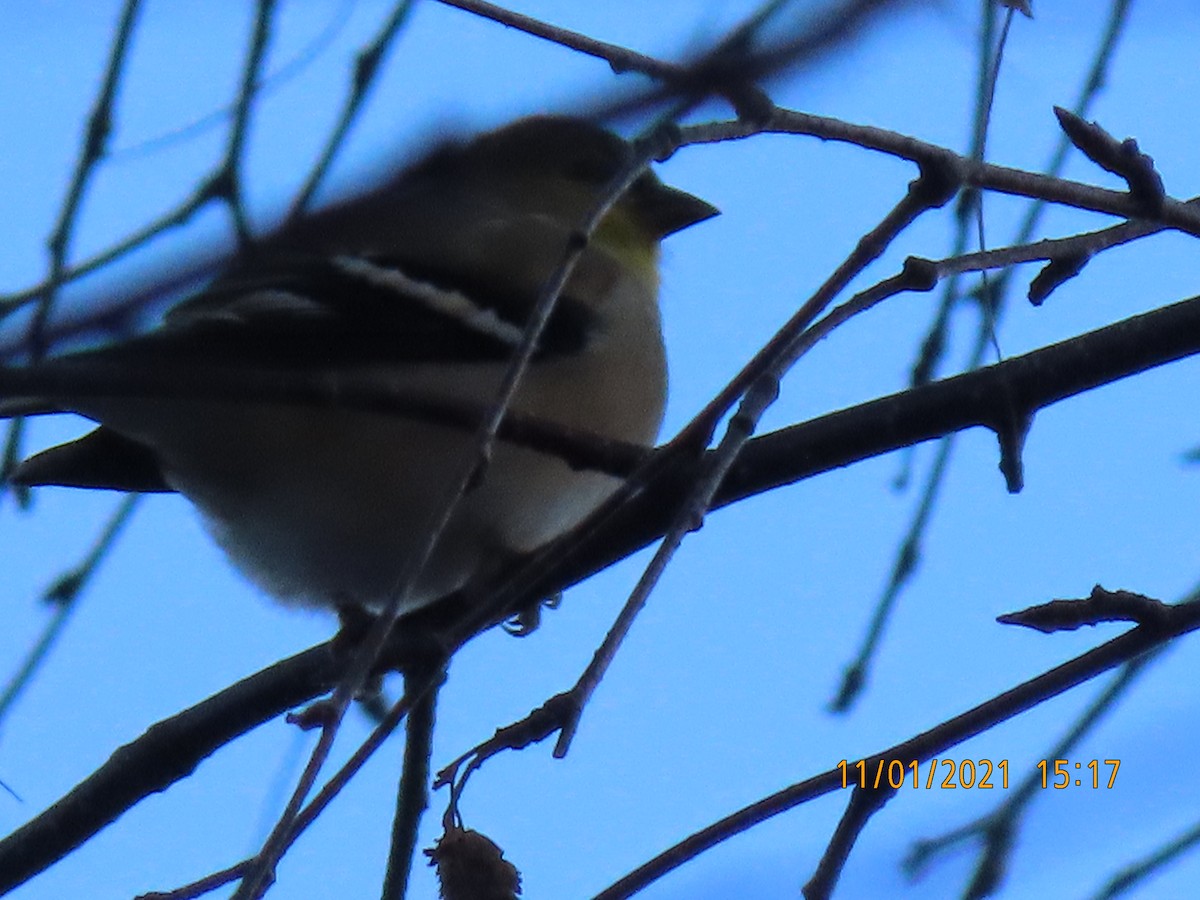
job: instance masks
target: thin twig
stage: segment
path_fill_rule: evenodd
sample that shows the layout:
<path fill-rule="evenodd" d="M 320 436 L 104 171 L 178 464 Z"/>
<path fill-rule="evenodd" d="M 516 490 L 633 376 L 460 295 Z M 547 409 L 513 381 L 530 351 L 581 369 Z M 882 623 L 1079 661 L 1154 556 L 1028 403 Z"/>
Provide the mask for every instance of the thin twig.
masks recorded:
<path fill-rule="evenodd" d="M 249 43 L 231 123 L 225 156 L 211 182 L 214 190 L 224 201 L 230 213 L 239 246 L 245 248 L 254 240 L 245 206 L 241 177 L 245 140 L 252 107 L 257 97 L 270 34 L 276 0 L 257 0 L 253 32 Z"/>
<path fill-rule="evenodd" d="M 126 0 L 116 29 L 100 91 L 90 114 L 84 140 L 59 218 L 48 242 L 50 260 L 46 291 L 41 295 L 27 334 L 27 345 L 33 359 L 39 359 L 46 351 L 45 328 L 59 288 L 64 282 L 67 258 L 78 212 L 92 175 L 106 152 L 113 121 L 113 108 L 125 66 L 131 38 L 140 6 L 140 0 Z"/>
<path fill-rule="evenodd" d="M 140 495 L 132 494 L 122 498 L 84 558 L 56 580 L 44 598 L 53 604 L 54 612 L 44 626 L 42 633 L 29 650 L 18 669 L 0 694 L 0 722 L 2 722 L 49 656 L 71 615 L 76 608 L 79 595 L 95 573 L 100 563 L 114 545 L 119 535 L 131 517 L 140 499 Z"/>
<path fill-rule="evenodd" d="M 419 696 L 406 720 L 406 740 L 385 879 L 380 900 L 402 900 L 407 894 L 408 882 L 416 851 L 420 822 L 428 806 L 430 769 L 435 718 L 439 688 L 437 684 Z M 405 675 L 406 691 L 418 689 L 413 675 Z"/>
<path fill-rule="evenodd" d="M 345 139 L 380 72 L 382 63 L 401 27 L 407 22 L 414 5 L 414 0 L 398 0 L 387 20 L 374 39 L 357 54 L 349 91 L 337 120 L 316 162 L 292 203 L 287 219 L 294 220 L 307 211 L 316 192 L 327 175 L 337 154 L 345 144 Z"/>
<path fill-rule="evenodd" d="M 671 83 L 684 81 L 688 75 L 686 67 L 663 61 L 618 45 L 598 40 L 587 35 L 554 25 L 482 0 L 437 0 L 440 4 L 461 10 L 607 62 L 618 73 L 634 71 Z"/>

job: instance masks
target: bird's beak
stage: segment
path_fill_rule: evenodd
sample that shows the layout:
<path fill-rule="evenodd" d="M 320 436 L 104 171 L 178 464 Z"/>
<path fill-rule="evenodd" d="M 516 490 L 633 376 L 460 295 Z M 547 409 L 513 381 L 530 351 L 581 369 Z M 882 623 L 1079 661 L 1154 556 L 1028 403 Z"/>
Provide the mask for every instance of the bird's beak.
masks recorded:
<path fill-rule="evenodd" d="M 660 238 L 665 237 L 685 228 L 718 215 L 719 211 L 716 207 L 689 193 L 667 185 L 658 185 L 656 189 L 653 207 L 649 212 L 650 224 Z"/>

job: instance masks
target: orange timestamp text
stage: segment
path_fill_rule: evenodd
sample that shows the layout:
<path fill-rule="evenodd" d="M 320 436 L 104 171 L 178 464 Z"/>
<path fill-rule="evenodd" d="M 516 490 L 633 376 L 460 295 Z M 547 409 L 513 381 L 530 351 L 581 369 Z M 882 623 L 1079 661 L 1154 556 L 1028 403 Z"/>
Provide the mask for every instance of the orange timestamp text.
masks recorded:
<path fill-rule="evenodd" d="M 1035 765 L 1040 774 L 1040 786 L 1044 789 L 1051 788 L 1061 790 L 1071 787 L 1089 787 L 1093 789 L 1104 787 L 1110 790 L 1114 787 L 1120 764 L 1120 759 L 1091 760 L 1086 762 L 1057 759 L 1053 760 L 1041 760 Z"/>
<path fill-rule="evenodd" d="M 1007 789 L 1009 785 L 1009 760 L 932 759 L 924 761 L 875 758 L 853 762 L 842 760 L 837 763 L 843 788 L 858 787 L 865 789 L 887 789 L 898 790 L 906 786 L 919 789 Z"/>
<path fill-rule="evenodd" d="M 931 759 L 927 761 L 874 758 L 851 762 L 843 759 L 837 763 L 842 788 L 883 789 L 898 790 L 906 786 L 919 789 L 1009 789 L 1010 764 L 1007 759 Z M 1113 790 L 1121 761 L 1117 759 L 1078 761 L 1056 759 L 1038 761 L 1035 766 L 1040 775 L 1040 788 L 1063 790 L 1071 787 Z"/>

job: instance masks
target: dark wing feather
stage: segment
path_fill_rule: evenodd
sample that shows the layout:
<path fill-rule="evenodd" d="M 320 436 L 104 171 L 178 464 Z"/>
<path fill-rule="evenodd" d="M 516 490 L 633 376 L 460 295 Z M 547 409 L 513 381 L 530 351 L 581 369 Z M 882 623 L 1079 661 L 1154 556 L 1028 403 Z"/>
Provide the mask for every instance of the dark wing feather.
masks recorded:
<path fill-rule="evenodd" d="M 479 283 L 465 283 L 460 275 L 398 264 L 394 260 L 337 257 L 281 260 L 270 266 L 228 276 L 170 313 L 163 328 L 114 349 L 119 352 L 144 350 L 176 359 L 201 358 L 207 363 L 236 363 L 303 368 L 398 363 L 503 361 L 512 355 L 534 297 L 501 295 Z M 594 321 L 591 312 L 579 302 L 563 296 L 543 333 L 535 358 L 539 360 L 582 350 Z"/>

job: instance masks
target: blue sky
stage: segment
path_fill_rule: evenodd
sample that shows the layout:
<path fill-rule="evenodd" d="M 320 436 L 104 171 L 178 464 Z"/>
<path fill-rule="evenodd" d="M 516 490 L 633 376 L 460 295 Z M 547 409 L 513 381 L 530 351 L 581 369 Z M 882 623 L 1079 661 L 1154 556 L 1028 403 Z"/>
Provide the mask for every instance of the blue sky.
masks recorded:
<path fill-rule="evenodd" d="M 523 871 L 527 897 L 585 897 L 693 830 L 782 786 L 905 739 L 1118 633 L 1115 627 L 1047 637 L 995 624 L 995 615 L 1055 597 L 1085 596 L 1095 583 L 1175 600 L 1198 579 L 1200 472 L 1180 460 L 1200 439 L 1194 408 L 1200 365 L 1194 359 L 1080 397 L 1038 414 L 1027 445 L 1025 491 L 1006 494 L 991 433 L 964 434 L 925 543 L 921 572 L 902 600 L 861 702 L 845 717 L 824 712 L 843 668 L 853 655 L 916 499 L 891 487 L 902 460 L 875 459 L 715 513 L 685 544 L 587 712 L 568 759 L 554 762 L 545 745 L 495 758 L 473 779 L 462 808 L 468 825 L 490 834 Z M 0 798 L 0 827 L 7 831 L 38 812 L 152 723 L 332 634 L 331 618 L 276 607 L 232 571 L 179 497 L 148 499 L 84 597 L 48 666 L 3 725 L 0 775 L 23 799 Z M 673 387 L 664 435 L 681 426 L 794 310 L 902 193 L 912 167 L 855 148 L 790 137 L 686 149 L 660 168 L 663 178 L 715 203 L 724 215 L 669 240 L 662 299 Z M 1037 800 L 1018 841 L 1006 897 L 1087 897 L 1121 866 L 1193 825 L 1200 785 L 1189 773 L 1198 708 L 1193 641 L 1184 640 L 1144 678 L 1137 692 L 1086 741 L 1074 758 L 1123 760 L 1114 790 L 1052 792 Z M 414 156 L 437 127 L 483 129 L 533 111 L 567 111 L 620 85 L 604 64 L 432 3 L 420 4 L 332 177 L 345 190 L 387 160 Z M 243 8 L 150 3 L 140 24 L 116 122 L 113 160 L 101 169 L 81 215 L 74 255 L 84 258 L 177 202 L 216 159 L 225 136 L 220 123 L 160 141 L 229 104 L 250 18 Z M 81 850 L 11 896 L 120 898 L 184 883 L 252 852 L 310 740 L 278 720 L 205 761 L 193 778 L 143 803 Z M 6 8 L 0 115 L 8 134 L 0 161 L 5 213 L 0 292 L 36 282 L 120 3 L 52 1 Z M 976 2 L 919 5 L 771 91 L 777 103 L 965 147 L 972 100 Z M 456 658 L 440 706 L 434 765 L 441 765 L 574 681 L 639 573 L 644 553 L 575 588 L 529 640 L 488 633 Z M 284 2 L 268 70 L 317 51 L 274 81 L 250 135 L 247 183 L 257 221 L 267 222 L 310 163 L 343 95 L 348 60 L 384 15 L 384 3 Z M 1119 137 L 1136 136 L 1177 198 L 1200 194 L 1194 162 L 1197 8 L 1163 0 L 1137 4 L 1093 116 Z M 988 157 L 1015 167 L 1039 167 L 1058 136 L 1050 107 L 1074 102 L 1103 23 L 1098 4 L 1063 0 L 1014 23 L 995 109 Z M 998 338 L 1007 357 L 1195 293 L 1200 269 L 1187 238 L 1168 234 L 1099 257 L 1040 309 L 1013 302 Z M 908 295 L 892 300 L 828 338 L 789 375 L 764 430 L 900 390 L 937 295 Z M 111 496 L 46 489 L 28 514 L 0 501 L 0 596 L 8 612 L 0 658 L 12 670 L 47 617 L 39 593 L 84 552 L 116 502 Z M 374 896 L 381 878 L 400 749 L 390 743 L 284 860 L 274 897 Z M 653 898 L 793 897 L 811 873 L 846 799 L 827 796 L 733 840 L 645 892 Z M 992 808 L 1001 792 L 904 792 L 868 826 L 845 871 L 839 897 L 945 897 L 961 888 L 974 856 L 961 851 L 910 885 L 898 868 L 913 839 L 936 835 Z M 677 57 L 743 16 L 752 3 L 686 1 L 591 4 L 521 3 L 521 11 L 650 53 Z M 956 749 L 955 758 L 1006 760 L 1026 772 L 1103 685 L 1090 684 Z M 213 213 L 75 293 L 80 298 L 219 234 L 225 219 Z M 857 286 L 892 274 L 905 254 L 946 255 L 953 224 L 947 212 L 925 216 Z M 1181 896 L 1200 881 L 1200 862 L 1188 856 L 1134 896 Z M 986 199 L 988 242 L 1004 243 L 1023 208 L 1017 200 Z M 1100 217 L 1053 210 L 1042 228 L 1050 236 L 1105 224 Z M 30 447 L 79 432 L 81 422 L 40 420 L 31 428 Z M 956 316 L 954 359 L 961 360 L 976 321 L 968 308 Z M 1075 158 L 1067 176 L 1114 187 L 1112 177 Z M 338 748 L 347 755 L 367 726 L 352 716 Z M 430 873 L 420 870 L 412 896 L 434 896 Z M 922 447 L 914 466 L 923 475 L 933 454 Z M 445 798 L 436 794 L 426 846 Z"/>

